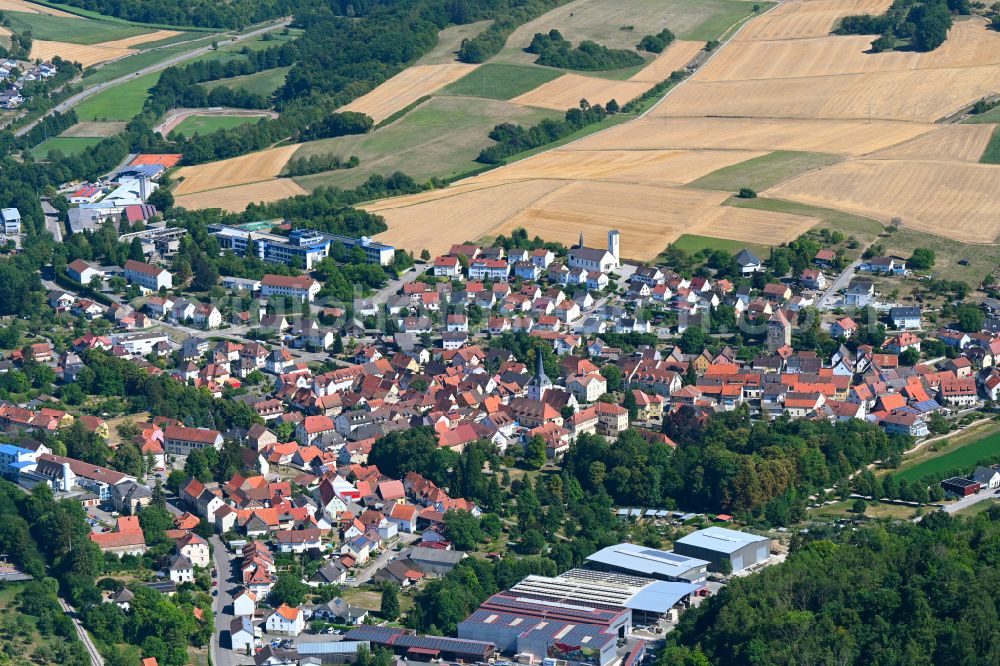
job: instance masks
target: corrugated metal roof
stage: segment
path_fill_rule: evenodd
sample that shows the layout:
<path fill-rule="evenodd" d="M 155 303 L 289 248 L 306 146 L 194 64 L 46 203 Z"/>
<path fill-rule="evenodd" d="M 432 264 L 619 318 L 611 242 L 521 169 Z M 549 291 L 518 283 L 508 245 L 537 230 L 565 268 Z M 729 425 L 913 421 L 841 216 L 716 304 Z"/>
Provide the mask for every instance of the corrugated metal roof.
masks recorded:
<path fill-rule="evenodd" d="M 747 533 L 713 526 L 690 534 L 677 540 L 677 543 L 724 553 L 731 553 L 752 543 L 763 542 L 769 542 L 769 538 Z"/>
<path fill-rule="evenodd" d="M 301 642 L 297 644 L 299 655 L 306 655 L 339 654 L 353 654 L 357 652 L 358 648 L 362 646 L 370 649 L 370 643 L 367 641 L 327 641 L 325 642 Z"/>
<path fill-rule="evenodd" d="M 699 589 L 698 585 L 682 582 L 657 581 L 639 591 L 628 600 L 625 605 L 628 609 L 659 613 L 664 613 L 675 605 L 685 596 Z"/>
<path fill-rule="evenodd" d="M 653 549 L 629 543 L 623 543 L 607 547 L 587 557 L 588 561 L 595 562 L 648 575 L 656 575 L 670 577 L 677 577 L 695 568 L 708 566 L 707 561 L 680 555 L 672 552 Z"/>

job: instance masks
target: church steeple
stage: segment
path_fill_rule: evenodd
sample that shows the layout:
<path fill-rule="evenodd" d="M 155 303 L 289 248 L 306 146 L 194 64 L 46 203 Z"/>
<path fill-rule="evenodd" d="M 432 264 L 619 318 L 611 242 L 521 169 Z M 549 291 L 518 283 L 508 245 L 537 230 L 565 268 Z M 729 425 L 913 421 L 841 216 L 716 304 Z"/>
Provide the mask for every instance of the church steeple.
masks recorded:
<path fill-rule="evenodd" d="M 579 237 L 579 239 L 577 247 L 579 248 L 583 248 L 584 246 L 584 235 L 582 231 L 581 230 Z"/>
<path fill-rule="evenodd" d="M 541 401 L 546 390 L 551 389 L 553 385 L 551 381 L 547 376 L 544 369 L 543 356 L 540 350 L 536 350 L 536 368 L 534 377 L 528 382 L 528 398 Z"/>

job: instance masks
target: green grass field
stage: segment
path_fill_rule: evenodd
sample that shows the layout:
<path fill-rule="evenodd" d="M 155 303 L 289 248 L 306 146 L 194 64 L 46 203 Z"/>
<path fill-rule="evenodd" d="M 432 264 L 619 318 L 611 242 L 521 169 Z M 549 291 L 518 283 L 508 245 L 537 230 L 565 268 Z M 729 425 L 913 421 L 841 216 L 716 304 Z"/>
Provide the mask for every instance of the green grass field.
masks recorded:
<path fill-rule="evenodd" d="M 488 98 L 502 100 L 508 100 L 527 92 L 562 75 L 560 71 L 547 68 L 499 63 L 486 63 L 443 89 L 439 94 Z"/>
<path fill-rule="evenodd" d="M 703 249 L 720 250 L 735 254 L 745 247 L 759 256 L 766 256 L 769 246 L 757 244 L 750 244 L 740 241 L 689 234 L 683 234 L 672 244 L 677 248 L 689 254 L 693 254 Z"/>
<path fill-rule="evenodd" d="M 443 64 L 457 61 L 456 53 L 464 40 L 474 37 L 480 33 L 491 24 L 492 20 L 485 20 L 472 23 L 450 26 L 438 32 L 438 40 L 436 46 L 430 51 L 419 59 L 415 64 L 419 65 L 432 64 Z"/>
<path fill-rule="evenodd" d="M 37 160 L 44 159 L 50 151 L 56 150 L 60 151 L 65 155 L 74 155 L 81 152 L 85 149 L 102 141 L 103 139 L 99 137 L 54 137 L 47 140 L 30 150 L 33 157 Z"/>
<path fill-rule="evenodd" d="M 149 94 L 149 89 L 155 85 L 161 72 L 155 72 L 141 76 L 98 93 L 80 103 L 75 109 L 78 117 L 82 121 L 129 120 L 141 111 L 144 103 Z"/>
<path fill-rule="evenodd" d="M 207 115 L 199 116 L 188 116 L 170 133 L 175 134 L 183 134 L 187 137 L 197 134 L 208 134 L 223 129 L 229 129 L 244 124 L 258 122 L 261 117 L 235 116 L 215 116 Z"/>
<path fill-rule="evenodd" d="M 955 448 L 942 455 L 927 460 L 911 467 L 905 469 L 894 475 L 897 480 L 917 481 L 926 477 L 932 477 L 959 468 L 970 472 L 978 464 L 1000 458 L 1000 433 L 995 433 L 970 443 Z"/>
<path fill-rule="evenodd" d="M 728 32 L 732 26 L 753 14 L 753 4 L 759 4 L 761 13 L 765 11 L 776 3 L 770 2 L 748 2 L 741 0 L 682 0 L 681 4 L 687 4 L 691 6 L 711 7 L 715 10 L 701 22 L 678 36 L 680 39 L 700 41 L 707 41 L 720 38 Z"/>
<path fill-rule="evenodd" d="M 245 48 L 251 50 L 261 50 L 286 43 L 294 40 L 301 36 L 304 31 L 302 29 L 290 28 L 287 34 L 283 34 L 284 30 L 275 30 L 267 33 L 271 37 L 266 39 L 263 34 L 252 39 L 239 42 L 233 42 L 219 41 L 219 50 L 241 52 Z"/>
<path fill-rule="evenodd" d="M 718 170 L 688 184 L 688 187 L 736 192 L 744 186 L 759 192 L 798 175 L 814 169 L 830 166 L 842 160 L 840 156 L 818 153 L 787 151 L 776 151 L 765 155 L 747 160 Z"/>
<path fill-rule="evenodd" d="M 962 121 L 963 124 L 975 124 L 1000 123 L 1000 106 L 997 106 L 984 113 L 974 115 Z"/>
<path fill-rule="evenodd" d="M 219 87 L 240 88 L 252 93 L 268 96 L 283 85 L 287 74 L 291 67 L 279 67 L 246 75 L 206 82 L 203 86 L 209 90 Z"/>
<path fill-rule="evenodd" d="M 506 121 L 532 125 L 543 119 L 562 115 L 551 111 L 524 108 L 501 101 L 452 97 L 435 97 L 415 109 L 398 121 L 367 134 L 327 139 L 305 143 L 294 156 L 305 157 L 317 154 L 333 154 L 345 158 L 356 154 L 362 163 L 356 168 L 299 177 L 294 180 L 307 189 L 324 186 L 354 187 L 374 174 L 386 175 L 396 171 L 404 172 L 420 182 L 434 176 L 445 177 L 467 172 L 484 166 L 474 161 L 480 150 L 491 143 L 486 134 L 497 124 Z"/>
<path fill-rule="evenodd" d="M 886 239 L 880 240 L 885 246 L 887 254 L 908 257 L 914 247 L 924 247 L 934 250 L 936 258 L 933 270 L 941 279 L 965 281 L 974 288 L 1000 264 L 1000 246 L 993 244 L 969 244 L 910 229 L 903 226 Z"/>
<path fill-rule="evenodd" d="M 95 20 L 74 18 L 22 12 L 4 12 L 5 16 L 10 20 L 12 29 L 16 32 L 30 30 L 33 38 L 46 41 L 59 41 L 80 44 L 93 44 L 130 37 L 151 32 L 150 29 L 126 24 Z"/>
<path fill-rule="evenodd" d="M 980 159 L 980 162 L 986 164 L 1000 164 L 1000 127 L 996 127 L 994 132 L 983 154 Z"/>

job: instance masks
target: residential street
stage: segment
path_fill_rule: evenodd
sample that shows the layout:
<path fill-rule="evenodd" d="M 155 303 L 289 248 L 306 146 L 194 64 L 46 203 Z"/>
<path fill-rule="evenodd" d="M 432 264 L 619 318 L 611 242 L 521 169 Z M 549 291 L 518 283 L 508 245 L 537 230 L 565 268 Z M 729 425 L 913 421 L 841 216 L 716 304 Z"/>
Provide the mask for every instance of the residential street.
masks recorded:
<path fill-rule="evenodd" d="M 830 309 L 834 306 L 836 294 L 839 290 L 845 289 L 853 278 L 860 263 L 859 261 L 855 261 L 848 266 L 831 284 L 817 302 L 817 309 L 821 311 L 825 309 Z"/>
<path fill-rule="evenodd" d="M 213 563 L 217 572 L 217 583 L 218 596 L 214 598 L 213 612 L 215 617 L 215 631 L 210 647 L 211 663 L 217 666 L 232 666 L 251 662 L 246 656 L 237 654 L 228 648 L 230 622 L 233 618 L 232 611 L 232 593 L 238 589 L 234 569 L 236 558 L 234 554 L 229 551 L 219 535 L 213 535 L 209 540 L 213 550 Z"/>

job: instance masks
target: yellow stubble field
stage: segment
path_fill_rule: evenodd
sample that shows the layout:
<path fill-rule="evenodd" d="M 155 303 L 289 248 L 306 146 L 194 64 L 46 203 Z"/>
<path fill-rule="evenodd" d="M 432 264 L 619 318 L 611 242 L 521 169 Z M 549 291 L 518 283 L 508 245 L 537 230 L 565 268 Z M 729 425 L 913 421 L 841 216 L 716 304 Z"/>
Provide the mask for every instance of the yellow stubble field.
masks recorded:
<path fill-rule="evenodd" d="M 20 0 L 0 0 L 0 11 L 8 11 L 29 13 L 42 14 L 46 14 L 68 18 L 80 18 L 79 16 L 53 8 Z"/>
<path fill-rule="evenodd" d="M 875 159 L 924 159 L 930 156 L 939 161 L 955 161 L 977 163 L 984 152 L 995 128 L 993 124 L 947 124 L 935 126 L 935 129 L 914 139 L 872 154 L 867 157 Z"/>
<path fill-rule="evenodd" d="M 613 98 L 621 105 L 642 94 L 652 86 L 648 82 L 628 80 L 624 81 L 612 80 L 575 74 L 565 74 L 509 101 L 513 103 L 562 111 L 576 107 L 583 98 L 593 105 L 599 104 L 604 105 Z"/>
<path fill-rule="evenodd" d="M 790 0 L 750 22 L 742 29 L 737 38 L 741 41 L 798 39 L 803 38 L 828 35 L 842 16 L 854 14 L 880 14 L 890 6 L 892 0 Z"/>
<path fill-rule="evenodd" d="M 842 163 L 820 171 L 810 172 L 765 191 L 764 195 L 847 211 L 884 220 L 899 216 L 905 226 L 966 242 L 978 243 L 993 242 L 1000 234 L 1000 217 L 995 212 L 1000 209 L 1000 166 L 929 160 L 887 160 L 856 160 Z"/>
<path fill-rule="evenodd" d="M 224 160 L 193 166 L 181 167 L 173 178 L 180 181 L 174 190 L 175 196 L 179 196 L 273 179 L 280 173 L 282 169 L 301 144 L 293 144 Z"/>
<path fill-rule="evenodd" d="M 474 64 L 454 63 L 419 65 L 410 67 L 384 82 L 370 92 L 339 109 L 341 111 L 353 111 L 367 114 L 377 123 L 426 95 L 432 94 L 441 88 L 461 78 L 479 66 Z"/>
<path fill-rule="evenodd" d="M 629 81 L 637 81 L 655 84 L 667 79 L 672 73 L 685 67 L 705 46 L 702 42 L 676 40 L 638 73 L 630 77 Z"/>
<path fill-rule="evenodd" d="M 219 208 L 232 212 L 241 212 L 251 203 L 271 202 L 306 193 L 306 191 L 289 178 L 276 179 L 217 189 L 207 190 L 176 197 L 175 205 L 193 210 L 198 209 Z"/>

